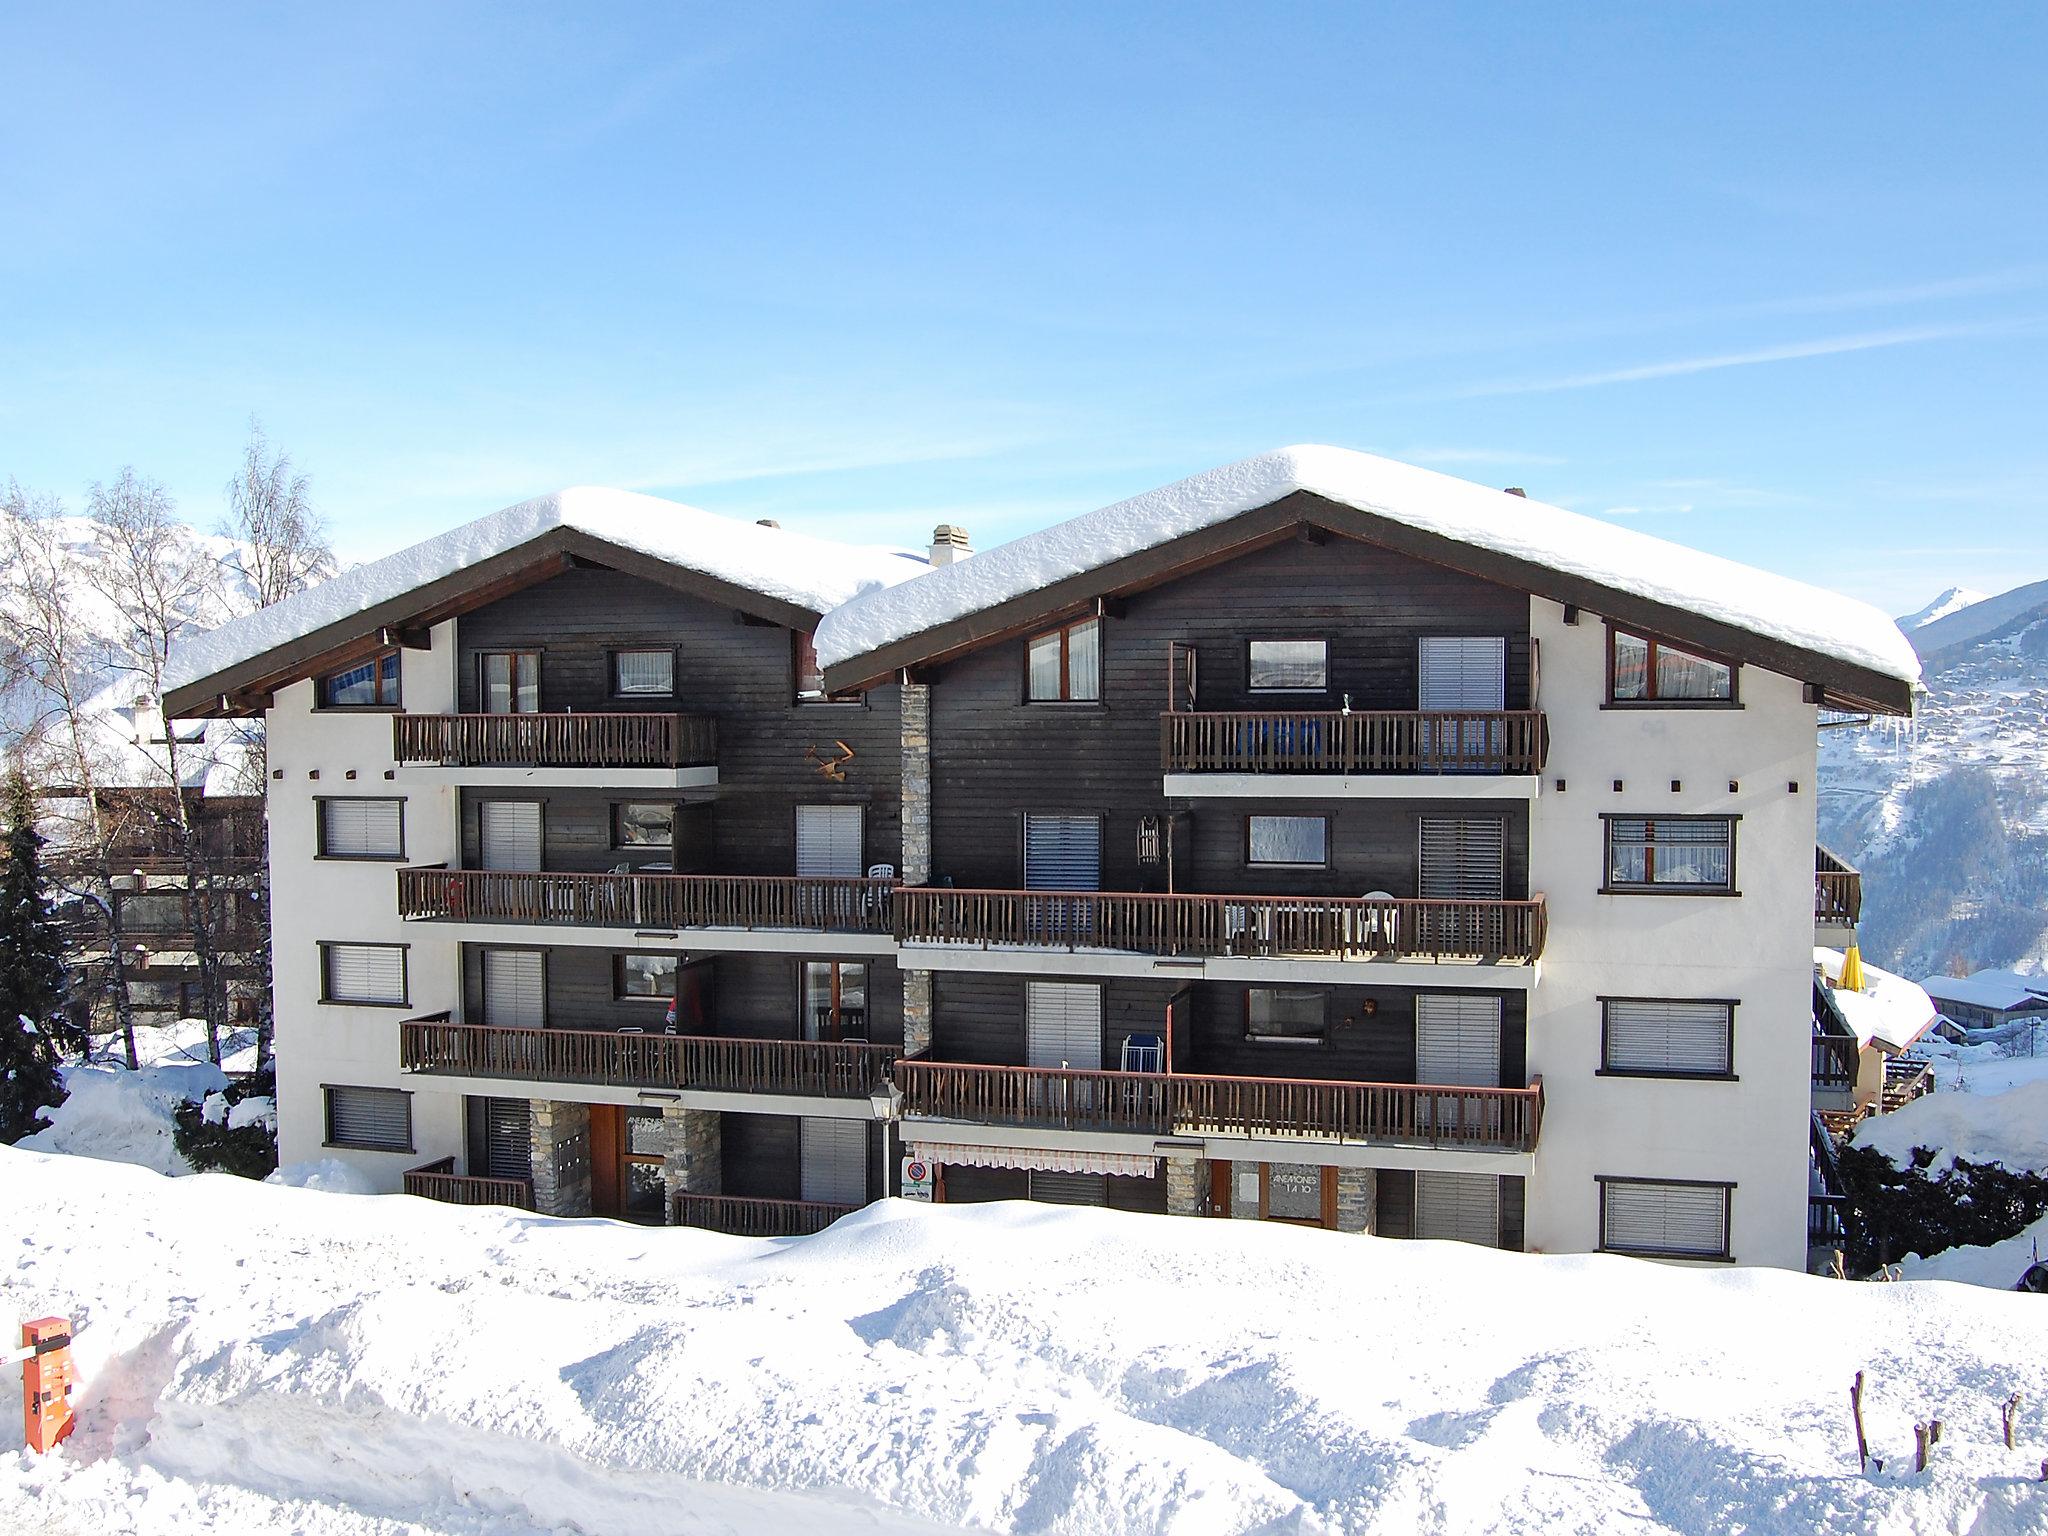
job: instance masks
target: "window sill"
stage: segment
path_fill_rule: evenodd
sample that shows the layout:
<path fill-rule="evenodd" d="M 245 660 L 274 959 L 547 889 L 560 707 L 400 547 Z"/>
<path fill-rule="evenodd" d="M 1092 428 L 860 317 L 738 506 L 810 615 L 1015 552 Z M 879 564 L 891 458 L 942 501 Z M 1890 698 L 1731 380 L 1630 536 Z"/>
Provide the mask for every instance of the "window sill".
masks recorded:
<path fill-rule="evenodd" d="M 402 852 L 392 854 L 361 854 L 357 855 L 318 853 L 314 856 L 316 862 L 328 862 L 366 864 L 402 864 L 406 862 L 406 855 Z"/>
<path fill-rule="evenodd" d="M 321 1143 L 322 1149 L 344 1150 L 412 1156 L 418 1155 L 414 1145 L 398 1146 L 340 1141 L 326 1140 Z"/>
<path fill-rule="evenodd" d="M 1077 700 L 1034 700 L 1026 699 L 1018 707 L 1029 710 L 1047 710 L 1071 712 L 1087 712 L 1108 713 L 1108 707 L 1103 701 Z"/>
<path fill-rule="evenodd" d="M 1658 1072 L 1653 1071 L 1602 1067 L 1596 1070 L 1595 1076 L 1643 1080 L 1730 1083 L 1741 1081 L 1739 1075 L 1731 1072 L 1713 1073 Z"/>
<path fill-rule="evenodd" d="M 858 698 L 799 698 L 793 701 L 793 707 L 800 709 L 827 708 L 841 710 L 853 710 L 866 709 L 868 705 L 867 697 L 863 696 Z"/>
<path fill-rule="evenodd" d="M 352 705 L 316 704 L 312 712 L 320 714 L 397 714 L 406 712 L 402 704 L 362 704 Z"/>
<path fill-rule="evenodd" d="M 1602 1245 L 1597 1251 L 1602 1253 L 1636 1258 L 1697 1263 L 1733 1264 L 1737 1261 L 1731 1253 L 1676 1252 L 1667 1250 L 1639 1249 Z"/>
<path fill-rule="evenodd" d="M 1247 1044 L 1305 1047 L 1322 1047 L 1329 1043 L 1327 1034 L 1314 1036 L 1263 1036 L 1248 1034 L 1242 1038 Z"/>
<path fill-rule="evenodd" d="M 357 1000 L 323 997 L 318 1000 L 318 1006 L 368 1008 L 407 1009 L 412 1006 L 408 1000 L 391 1001 Z"/>
<path fill-rule="evenodd" d="M 1741 700 L 1667 700 L 1663 699 L 1623 700 L 1610 698 L 1602 702 L 1599 707 L 1604 710 L 1704 710 L 1713 711 L 1740 710 L 1745 707 Z"/>
<path fill-rule="evenodd" d="M 1629 896 L 1638 895 L 1727 898 L 1740 898 L 1741 892 L 1735 889 L 1696 887 L 1672 885 L 1604 885 L 1596 889 L 1596 894 Z"/>

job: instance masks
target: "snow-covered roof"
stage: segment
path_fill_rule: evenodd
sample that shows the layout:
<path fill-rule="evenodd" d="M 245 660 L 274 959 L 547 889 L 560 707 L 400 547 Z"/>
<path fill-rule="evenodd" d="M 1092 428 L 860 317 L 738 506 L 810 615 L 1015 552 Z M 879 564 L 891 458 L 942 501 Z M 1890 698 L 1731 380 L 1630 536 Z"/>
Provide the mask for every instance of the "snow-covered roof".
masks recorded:
<path fill-rule="evenodd" d="M 1830 993 L 1849 1028 L 1856 1034 L 1859 1048 L 1874 1045 L 1894 1053 L 1906 1049 L 1933 1025 L 1938 1014 L 1926 991 L 1911 981 L 1864 962 L 1864 987 L 1859 993 L 1834 986 Z M 1840 950 L 1816 946 L 1814 961 L 1831 984 L 1839 981 L 1844 955 Z"/>
<path fill-rule="evenodd" d="M 1890 616 L 1860 601 L 1600 520 L 1463 480 L 1352 450 L 1312 445 L 1280 449 L 1209 471 L 1011 541 L 886 591 L 871 592 L 828 615 L 817 634 L 818 657 L 828 667 L 851 660 L 1304 491 L 1407 527 L 1531 563 L 1813 652 L 1909 685 L 1921 675 L 1915 652 Z"/>
<path fill-rule="evenodd" d="M 1965 977 L 1938 975 L 1925 978 L 1921 985 L 1936 1002 L 1956 1002 L 1999 1011 L 2008 1011 L 2048 999 L 2048 976 L 2025 976 L 2009 970 L 1986 969 Z"/>
<path fill-rule="evenodd" d="M 896 549 L 848 544 L 716 515 L 687 505 L 643 494 L 599 487 L 573 487 L 503 509 L 381 559 L 352 569 L 298 594 L 179 644 L 170 658 L 166 687 L 182 688 L 557 530 L 568 529 L 796 607 L 823 613 L 865 592 L 900 582 L 926 569 L 923 557 Z"/>

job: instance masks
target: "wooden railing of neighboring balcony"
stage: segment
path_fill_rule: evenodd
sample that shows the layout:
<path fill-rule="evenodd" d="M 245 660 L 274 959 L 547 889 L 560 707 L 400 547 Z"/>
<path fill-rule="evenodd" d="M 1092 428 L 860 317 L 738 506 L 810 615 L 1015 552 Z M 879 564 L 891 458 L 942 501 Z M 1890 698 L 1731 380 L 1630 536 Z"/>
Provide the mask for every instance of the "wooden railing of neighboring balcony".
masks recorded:
<path fill-rule="evenodd" d="M 665 929 L 704 927 L 811 930 L 884 934 L 890 932 L 893 882 L 883 879 L 767 876 L 480 871 L 424 866 L 399 869 L 399 913 L 408 918 Z"/>
<path fill-rule="evenodd" d="M 1816 846 L 1815 922 L 1832 926 L 1852 926 L 1859 921 L 1862 897 L 1861 874 L 1827 849 Z"/>
<path fill-rule="evenodd" d="M 474 1206 L 505 1206 L 528 1210 L 535 1209 L 531 1180 L 523 1179 L 455 1175 L 455 1157 L 449 1156 L 405 1171 L 402 1176 L 404 1193 L 452 1204 Z"/>
<path fill-rule="evenodd" d="M 900 1048 L 863 1042 L 801 1041 L 459 1024 L 416 1019 L 401 1024 L 401 1065 L 404 1070 L 431 1074 L 617 1086 L 781 1094 L 807 1097 L 864 1098 L 883 1089 Z"/>
<path fill-rule="evenodd" d="M 896 937 L 903 942 L 1033 946 L 1114 950 L 1166 955 L 1461 959 L 1528 963 L 1541 955 L 1547 928 L 1543 898 L 1513 901 L 990 890 L 906 886 L 895 893 Z"/>
<path fill-rule="evenodd" d="M 1541 770 L 1545 757 L 1544 716 L 1538 711 L 1172 712 L 1161 714 L 1162 767 L 1168 773 L 1285 773 L 1532 774 Z"/>
<path fill-rule="evenodd" d="M 1812 1037 L 1811 1060 L 1811 1087 L 1827 1090 L 1846 1090 L 1854 1087 L 1858 1075 L 1859 1046 L 1856 1037 L 1816 1031 Z"/>
<path fill-rule="evenodd" d="M 838 1219 L 857 1210 L 858 1206 L 820 1202 L 684 1193 L 674 1200 L 675 1224 L 734 1235 L 754 1237 L 802 1236 L 817 1233 Z"/>
<path fill-rule="evenodd" d="M 1359 1144 L 1377 1142 L 1507 1151 L 1533 1151 L 1540 1132 L 1543 1087 L 1539 1076 L 1526 1088 L 1497 1088 L 965 1065 L 906 1059 L 896 1070 L 905 1115 L 972 1123 L 1147 1134 L 1206 1134 L 1262 1139 L 1310 1139 Z"/>
<path fill-rule="evenodd" d="M 397 762 L 466 767 L 507 766 L 586 768 L 669 768 L 713 765 L 717 759 L 717 722 L 714 717 L 655 713 L 523 713 L 511 714 L 394 715 L 394 755 Z"/>

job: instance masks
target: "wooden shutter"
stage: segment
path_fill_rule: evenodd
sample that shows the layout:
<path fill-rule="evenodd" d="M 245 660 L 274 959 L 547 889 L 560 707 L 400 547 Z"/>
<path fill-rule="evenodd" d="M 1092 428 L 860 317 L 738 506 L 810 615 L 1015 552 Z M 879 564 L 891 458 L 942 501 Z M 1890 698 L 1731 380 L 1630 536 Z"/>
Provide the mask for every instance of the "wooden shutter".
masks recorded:
<path fill-rule="evenodd" d="M 1497 996 L 1424 994 L 1416 997 L 1416 1078 L 1419 1083 L 1441 1086 L 1500 1087 L 1502 1002 Z"/>
<path fill-rule="evenodd" d="M 1100 889 L 1102 821 L 1096 816 L 1027 814 L 1024 819 L 1025 883 L 1026 890 L 1077 890 L 1092 891 Z"/>
<path fill-rule="evenodd" d="M 1031 981 L 1026 983 L 1027 1066 L 1050 1069 L 1101 1070 L 1102 1061 L 1102 989 L 1096 984 Z"/>
<path fill-rule="evenodd" d="M 539 1028 L 546 1024 L 545 971 L 543 954 L 539 951 L 486 949 L 481 953 L 485 1023 L 500 1028 Z"/>
<path fill-rule="evenodd" d="M 1499 1178 L 1493 1175 L 1420 1171 L 1415 1174 L 1415 1204 L 1414 1233 L 1417 1238 L 1458 1240 L 1493 1247 L 1499 1246 L 1500 1214 Z"/>
<path fill-rule="evenodd" d="M 863 875 L 863 809 L 855 805 L 814 805 L 797 807 L 796 839 L 797 843 L 796 872 L 799 876 L 824 877 L 858 877 Z"/>
<path fill-rule="evenodd" d="M 328 1140 L 333 1144 L 405 1151 L 411 1147 L 410 1094 L 396 1089 L 330 1086 L 326 1088 L 328 1115 Z"/>
<path fill-rule="evenodd" d="M 481 867 L 486 870 L 537 871 L 542 867 L 542 806 L 534 801 L 487 800 L 479 804 Z"/>
<path fill-rule="evenodd" d="M 1506 640 L 1497 637 L 1422 637 L 1418 642 L 1418 708 L 1425 711 L 1497 711 L 1504 708 Z"/>
<path fill-rule="evenodd" d="M 801 1195 L 802 1200 L 849 1205 L 864 1204 L 867 1197 L 866 1153 L 867 1142 L 865 1125 L 862 1121 L 814 1118 L 800 1120 L 800 1161 Z"/>
<path fill-rule="evenodd" d="M 383 798 L 357 798 L 353 799 L 325 799 L 320 802 L 322 819 L 320 852 L 327 857 L 402 858 L 402 800 Z"/>
<path fill-rule="evenodd" d="M 1028 1174 L 1027 1190 L 1030 1200 L 1069 1206 L 1106 1206 L 1108 1202 L 1108 1176 L 1099 1174 L 1071 1174 L 1051 1173 L 1034 1170 Z"/>
<path fill-rule="evenodd" d="M 1605 1068 L 1615 1071 L 1681 1075 L 1716 1075 L 1730 1072 L 1731 1006 L 1724 1002 L 1635 999 L 1612 999 L 1605 1002 Z"/>
<path fill-rule="evenodd" d="M 324 962 L 327 1001 L 381 1004 L 402 1004 L 406 1002 L 405 950 L 397 945 L 334 943 L 325 946 Z"/>
<path fill-rule="evenodd" d="M 1722 1257 L 1728 1252 L 1728 1186 L 1716 1184 L 1687 1184 L 1640 1180 L 1606 1180 L 1602 1185 L 1602 1247 L 1613 1250 L 1679 1256 Z"/>

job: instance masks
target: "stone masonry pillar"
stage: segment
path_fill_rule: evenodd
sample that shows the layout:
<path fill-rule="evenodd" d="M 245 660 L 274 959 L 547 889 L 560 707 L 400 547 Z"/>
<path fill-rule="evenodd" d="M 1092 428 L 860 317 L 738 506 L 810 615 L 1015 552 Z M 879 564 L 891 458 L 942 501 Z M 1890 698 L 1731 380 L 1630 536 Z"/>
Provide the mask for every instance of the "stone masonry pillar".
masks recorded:
<path fill-rule="evenodd" d="M 934 1037 L 934 994 L 933 973 L 928 970 L 906 970 L 902 973 L 903 991 L 903 1055 L 908 1058 L 929 1057 Z"/>
<path fill-rule="evenodd" d="M 1203 1214 L 1209 1177 L 1209 1163 L 1204 1159 L 1189 1157 L 1172 1157 L 1165 1159 L 1167 1208 L 1170 1215 L 1195 1216 Z"/>
<path fill-rule="evenodd" d="M 674 1223 L 676 1199 L 679 1194 L 722 1194 L 722 1124 L 720 1112 L 665 1105 L 662 1110 L 664 1137 L 663 1177 L 665 1188 L 664 1222 Z"/>
<path fill-rule="evenodd" d="M 592 1211 L 591 1167 L 589 1137 L 589 1106 L 569 1101 L 536 1100 L 531 1103 L 530 1134 L 531 1169 L 536 1209 L 543 1214 L 570 1217 L 588 1217 Z"/>
<path fill-rule="evenodd" d="M 907 886 L 929 885 L 932 876 L 930 726 L 930 685 L 905 682 L 900 687 L 901 784 L 900 789 L 900 838 L 901 878 Z"/>
<path fill-rule="evenodd" d="M 1376 1223 L 1376 1173 L 1373 1169 L 1341 1167 L 1336 1172 L 1336 1225 L 1339 1232 L 1371 1233 Z"/>

